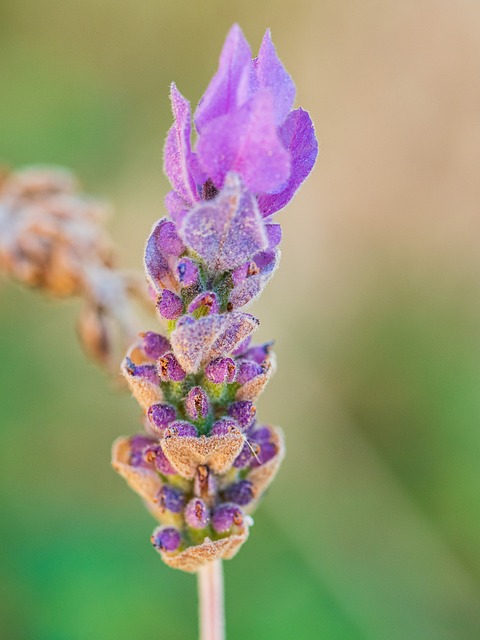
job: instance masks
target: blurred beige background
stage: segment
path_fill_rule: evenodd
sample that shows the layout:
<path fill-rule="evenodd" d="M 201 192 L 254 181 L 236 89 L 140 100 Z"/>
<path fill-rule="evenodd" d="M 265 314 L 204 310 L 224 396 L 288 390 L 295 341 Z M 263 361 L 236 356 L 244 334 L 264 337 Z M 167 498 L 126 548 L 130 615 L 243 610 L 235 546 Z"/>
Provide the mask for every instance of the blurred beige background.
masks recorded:
<path fill-rule="evenodd" d="M 472 2 L 395 1 L 198 2 L 83 0 L 3 0 L 0 4 L 0 160 L 13 166 L 50 161 L 74 168 L 88 191 L 110 198 L 118 211 L 110 226 L 127 265 L 140 268 L 144 240 L 154 220 L 160 216 L 167 183 L 162 174 L 161 148 L 169 124 L 168 85 L 171 80 L 195 104 L 215 69 L 223 40 L 232 22 L 239 21 L 255 52 L 268 25 L 280 56 L 297 83 L 297 104 L 311 111 L 321 145 L 314 173 L 279 218 L 284 230 L 282 265 L 263 297 L 251 310 L 261 319 L 260 339 L 275 337 L 280 369 L 260 403 L 260 417 L 284 426 L 289 450 L 283 469 L 258 513 L 250 542 L 226 568 L 229 637 L 367 640 L 473 640 L 480 637 L 480 261 L 480 4 Z M 68 638 L 191 638 L 196 634 L 194 580 L 163 567 L 147 543 L 153 522 L 108 466 L 110 442 L 118 435 L 138 430 L 138 409 L 84 359 L 73 337 L 77 303 L 52 303 L 3 280 L 0 285 L 2 366 L 0 393 L 3 506 L 2 608 L 8 637 L 53 640 Z"/>

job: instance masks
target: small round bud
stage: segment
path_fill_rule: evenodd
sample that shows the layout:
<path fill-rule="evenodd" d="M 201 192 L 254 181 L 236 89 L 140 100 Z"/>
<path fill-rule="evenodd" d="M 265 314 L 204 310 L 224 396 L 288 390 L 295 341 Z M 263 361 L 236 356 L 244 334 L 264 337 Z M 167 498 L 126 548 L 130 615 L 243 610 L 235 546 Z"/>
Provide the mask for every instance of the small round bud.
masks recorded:
<path fill-rule="evenodd" d="M 170 423 L 176 419 L 176 411 L 174 407 L 168 404 L 157 403 L 152 405 L 148 408 L 147 415 L 152 426 L 155 430 L 162 434 L 165 428 L 167 428 Z"/>
<path fill-rule="evenodd" d="M 185 518 L 187 525 L 194 529 L 203 529 L 207 526 L 209 519 L 209 511 L 204 501 L 199 498 L 193 498 L 188 503 L 185 509 Z"/>
<path fill-rule="evenodd" d="M 235 380 L 236 370 L 235 362 L 230 357 L 224 357 L 222 358 L 217 358 L 208 364 L 205 370 L 206 377 L 212 382 L 218 384 L 226 383 L 231 383 Z"/>
<path fill-rule="evenodd" d="M 196 386 L 189 390 L 184 402 L 185 411 L 188 418 L 192 420 L 202 420 L 208 415 L 210 406 L 207 394 L 205 392 L 201 387 Z"/>
<path fill-rule="evenodd" d="M 231 485 L 224 490 L 224 498 L 230 502 L 233 502 L 241 506 L 245 506 L 251 502 L 253 498 L 253 486 L 251 482 L 247 480 L 242 480 Z"/>
<path fill-rule="evenodd" d="M 167 510 L 176 513 L 180 513 L 185 505 L 185 496 L 183 492 L 176 488 L 168 485 L 164 485 L 157 494 L 155 501 L 158 502 L 162 510 Z"/>
<path fill-rule="evenodd" d="M 181 541 L 181 536 L 179 531 L 172 527 L 167 527 L 163 528 L 156 528 L 151 537 L 151 541 L 154 547 L 158 550 L 162 550 L 168 552 L 176 551 L 180 547 Z"/>
<path fill-rule="evenodd" d="M 249 427 L 253 421 L 255 417 L 256 413 L 256 409 L 251 401 L 240 401 L 234 403 L 230 406 L 228 410 L 228 414 L 236 420 L 241 428 L 245 429 Z"/>
<path fill-rule="evenodd" d="M 228 417 L 224 417 L 214 423 L 211 430 L 210 435 L 223 436 L 230 434 L 238 429 L 238 423 L 233 419 Z"/>
<path fill-rule="evenodd" d="M 171 423 L 164 433 L 164 437 L 167 438 L 175 435 L 182 437 L 194 437 L 198 435 L 197 431 L 194 425 L 186 421 L 178 420 Z"/>
<path fill-rule="evenodd" d="M 182 314 L 183 310 L 183 303 L 180 297 L 175 294 L 167 289 L 165 289 L 162 294 L 160 299 L 157 305 L 159 312 L 164 318 L 171 320 L 178 318 Z"/>
<path fill-rule="evenodd" d="M 155 360 L 159 358 L 165 353 L 171 349 L 168 339 L 161 335 L 153 332 L 146 332 L 139 335 L 142 339 L 142 347 L 145 354 L 148 358 Z"/>
<path fill-rule="evenodd" d="M 158 364 L 157 368 L 162 381 L 173 381 L 178 382 L 183 380 L 187 375 L 180 365 L 172 352 L 168 352 L 158 360 Z"/>
<path fill-rule="evenodd" d="M 243 514 L 240 508 L 233 503 L 225 503 L 218 506 L 215 510 L 212 517 L 212 523 L 214 530 L 218 533 L 226 533 L 235 525 L 240 527 L 243 523 Z"/>
<path fill-rule="evenodd" d="M 237 371 L 236 382 L 242 385 L 262 373 L 264 370 L 261 365 L 253 361 L 248 360 L 244 360 L 237 364 Z"/>

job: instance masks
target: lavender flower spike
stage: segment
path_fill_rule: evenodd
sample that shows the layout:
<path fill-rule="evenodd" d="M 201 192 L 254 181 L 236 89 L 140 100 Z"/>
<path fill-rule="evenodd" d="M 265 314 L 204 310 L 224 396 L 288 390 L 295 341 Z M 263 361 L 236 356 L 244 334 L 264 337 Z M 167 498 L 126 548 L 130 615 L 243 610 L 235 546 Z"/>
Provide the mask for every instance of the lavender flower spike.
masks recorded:
<path fill-rule="evenodd" d="M 174 122 L 165 142 L 164 169 L 173 187 L 165 201 L 171 217 L 155 222 L 145 248 L 145 270 L 160 318 L 167 327 L 168 337 L 148 331 L 131 349 L 122 370 L 144 412 L 147 435 L 120 439 L 114 447 L 113 466 L 141 496 L 162 527 L 155 529 L 151 542 L 168 566 L 200 574 L 200 586 L 209 581 L 220 560 L 233 557 L 247 538 L 252 521 L 250 514 L 275 475 L 284 456 L 283 435 L 278 428 L 258 423 L 255 403 L 276 368 L 271 343 L 250 346 L 250 338 L 260 322 L 242 308 L 259 296 L 277 268 L 280 254 L 281 229 L 269 216 L 287 204 L 313 167 L 318 149 L 310 116 L 302 109 L 292 110 L 295 94 L 294 84 L 277 56 L 268 30 L 255 59 L 239 27 L 235 24 L 226 38 L 218 69 L 195 112 L 196 143 L 192 146 L 190 105 L 173 84 L 171 94 Z"/>

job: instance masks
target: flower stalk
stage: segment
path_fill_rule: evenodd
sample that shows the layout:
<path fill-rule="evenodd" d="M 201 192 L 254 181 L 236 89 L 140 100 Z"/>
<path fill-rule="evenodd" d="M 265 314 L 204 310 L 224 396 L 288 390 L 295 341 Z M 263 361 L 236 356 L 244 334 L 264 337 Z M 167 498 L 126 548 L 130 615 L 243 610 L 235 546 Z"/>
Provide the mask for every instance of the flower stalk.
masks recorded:
<path fill-rule="evenodd" d="M 215 560 L 203 566 L 198 572 L 199 611 L 200 629 L 200 640 L 224 640 L 225 634 L 224 599 L 223 574 L 222 560 Z"/>

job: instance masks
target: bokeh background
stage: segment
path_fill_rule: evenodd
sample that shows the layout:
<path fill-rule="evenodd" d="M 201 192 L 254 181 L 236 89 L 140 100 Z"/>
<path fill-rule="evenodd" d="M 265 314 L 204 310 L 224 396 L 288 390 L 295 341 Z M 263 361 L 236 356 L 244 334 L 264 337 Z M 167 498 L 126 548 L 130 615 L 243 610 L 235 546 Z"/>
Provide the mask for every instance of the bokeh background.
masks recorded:
<path fill-rule="evenodd" d="M 162 174 L 162 144 L 171 119 L 167 97 L 171 79 L 195 104 L 212 75 L 227 29 L 238 20 L 255 51 L 268 25 L 282 59 L 298 85 L 297 103 L 311 111 L 322 149 L 313 175 L 279 218 L 284 228 L 282 267 L 252 311 L 261 318 L 260 339 L 275 337 L 280 369 L 259 404 L 260 417 L 285 427 L 289 457 L 259 510 L 249 543 L 225 566 L 229 639 L 477 640 L 480 636 L 480 4 L 464 0 L 400 0 L 190 1 L 140 0 L 0 0 L 0 160 L 12 166 L 51 162 L 72 167 L 89 192 L 110 198 L 117 210 L 110 227 L 126 265 L 140 269 L 144 240 L 154 220 L 160 217 L 167 183 Z M 197 636 L 195 579 L 163 566 L 149 544 L 153 522 L 137 498 L 108 466 L 112 439 L 139 429 L 137 404 L 83 357 L 74 334 L 78 301 L 54 302 L 4 280 L 0 280 L 0 474 L 1 478 L 0 561 L 0 637 L 10 640 L 185 640 Z"/>

